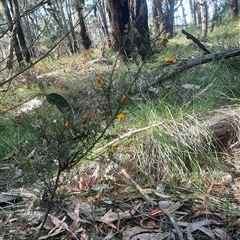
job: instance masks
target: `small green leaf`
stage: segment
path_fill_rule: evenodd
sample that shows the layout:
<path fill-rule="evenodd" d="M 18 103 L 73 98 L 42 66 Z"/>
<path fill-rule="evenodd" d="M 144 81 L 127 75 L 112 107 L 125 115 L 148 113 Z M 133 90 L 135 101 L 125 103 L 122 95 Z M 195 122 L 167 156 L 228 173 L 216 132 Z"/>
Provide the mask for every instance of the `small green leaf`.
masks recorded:
<path fill-rule="evenodd" d="M 71 112 L 71 108 L 68 102 L 65 98 L 60 95 L 56 93 L 51 93 L 47 95 L 46 94 L 47 101 L 51 104 L 56 106 L 62 113 Z"/>

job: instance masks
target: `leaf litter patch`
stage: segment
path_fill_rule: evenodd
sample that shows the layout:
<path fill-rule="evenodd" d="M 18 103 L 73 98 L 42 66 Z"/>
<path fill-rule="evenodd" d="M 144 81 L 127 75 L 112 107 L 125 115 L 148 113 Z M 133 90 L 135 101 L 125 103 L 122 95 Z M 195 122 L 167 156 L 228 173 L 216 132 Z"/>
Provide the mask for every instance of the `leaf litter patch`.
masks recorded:
<path fill-rule="evenodd" d="M 91 171 L 86 171 L 80 175 L 76 176 L 76 172 L 66 175 L 69 179 L 74 179 L 70 174 L 74 174 L 75 181 L 67 185 L 63 179 L 57 191 L 59 196 L 64 196 L 64 200 L 59 204 L 48 214 L 47 219 L 43 226 L 43 230 L 38 238 L 43 221 L 44 210 L 39 207 L 39 199 L 42 198 L 40 189 L 35 188 L 25 189 L 23 188 L 0 194 L 0 205 L 2 209 L 1 218 L 1 231 L 4 237 L 16 237 L 19 239 L 122 239 L 126 240 L 139 239 L 167 239 L 172 238 L 179 239 L 172 221 L 157 207 L 145 200 L 143 196 L 129 187 L 119 180 L 119 175 L 121 171 L 117 173 L 114 165 L 105 172 L 101 172 L 98 163 L 94 163 Z M 191 194 L 197 194 L 193 192 L 189 194 L 185 193 L 183 189 L 172 189 L 175 194 L 169 194 L 167 188 L 159 195 L 155 189 L 145 188 L 141 188 L 149 198 L 158 203 L 174 219 L 184 239 L 240 239 L 240 233 L 239 226 L 240 224 L 239 217 L 240 207 L 235 203 L 235 209 L 219 209 L 219 203 L 223 197 L 221 193 L 226 196 L 227 192 L 230 194 L 229 182 L 223 182 L 210 185 L 206 192 L 190 198 Z M 211 193 L 218 190 L 219 196 L 215 197 Z M 124 171 L 121 177 L 126 178 Z"/>

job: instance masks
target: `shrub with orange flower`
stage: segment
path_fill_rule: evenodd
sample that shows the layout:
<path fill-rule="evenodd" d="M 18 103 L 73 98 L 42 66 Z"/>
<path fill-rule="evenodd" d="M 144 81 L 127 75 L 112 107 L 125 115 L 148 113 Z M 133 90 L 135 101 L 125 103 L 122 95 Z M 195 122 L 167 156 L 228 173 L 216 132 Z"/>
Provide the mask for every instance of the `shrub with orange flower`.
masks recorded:
<path fill-rule="evenodd" d="M 101 75 L 99 75 L 97 79 L 97 84 L 102 84 L 104 80 L 103 76 Z"/>
<path fill-rule="evenodd" d="M 123 121 L 125 119 L 125 115 L 123 113 L 119 113 L 121 114 L 118 114 L 117 118 L 119 121 Z"/>
<path fill-rule="evenodd" d="M 175 64 L 177 63 L 176 59 L 172 57 L 165 57 L 164 60 L 166 63 Z"/>

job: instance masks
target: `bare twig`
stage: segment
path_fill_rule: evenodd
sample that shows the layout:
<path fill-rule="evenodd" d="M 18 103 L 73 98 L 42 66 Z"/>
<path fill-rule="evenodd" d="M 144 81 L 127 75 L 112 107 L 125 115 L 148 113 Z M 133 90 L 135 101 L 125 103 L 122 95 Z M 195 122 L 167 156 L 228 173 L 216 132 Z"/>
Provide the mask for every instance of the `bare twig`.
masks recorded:
<path fill-rule="evenodd" d="M 156 206 L 166 215 L 169 220 L 173 225 L 180 240 L 184 240 L 183 237 L 182 233 L 179 228 L 176 222 L 170 213 L 159 204 L 161 203 L 157 204 L 153 199 L 150 198 L 144 189 L 143 190 L 139 184 L 134 180 L 132 178 L 127 172 L 126 169 L 123 168 L 113 161 L 111 161 L 111 165 L 119 172 L 125 176 L 140 193 L 141 193 L 145 200 L 149 202 L 152 206 Z"/>
<path fill-rule="evenodd" d="M 182 33 L 188 37 L 185 38 L 190 39 L 195 43 L 197 44 L 200 49 L 201 49 L 206 53 L 210 54 L 211 52 L 207 49 L 206 48 L 199 40 L 189 33 L 184 30 L 182 30 Z"/>
<path fill-rule="evenodd" d="M 151 128 L 161 125 L 164 122 L 160 122 L 143 128 L 133 130 L 126 133 L 120 136 L 108 143 L 104 146 L 95 150 L 94 153 L 98 153 L 102 151 L 108 147 L 112 146 L 120 141 L 133 135 L 140 132 L 145 131 Z"/>

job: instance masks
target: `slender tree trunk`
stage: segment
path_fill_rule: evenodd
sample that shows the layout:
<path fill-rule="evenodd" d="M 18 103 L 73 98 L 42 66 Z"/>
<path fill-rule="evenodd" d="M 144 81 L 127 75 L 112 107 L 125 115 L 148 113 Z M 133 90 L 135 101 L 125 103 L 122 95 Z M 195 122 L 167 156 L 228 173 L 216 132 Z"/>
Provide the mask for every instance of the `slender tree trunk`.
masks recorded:
<path fill-rule="evenodd" d="M 34 48 L 34 43 L 31 30 L 29 20 L 29 16 L 24 16 L 23 15 L 22 20 L 24 23 L 24 27 L 25 25 L 24 31 L 26 34 L 25 33 L 26 38 L 28 41 L 29 45 L 28 50 L 31 56 L 31 57 L 35 58 L 36 56 Z"/>
<path fill-rule="evenodd" d="M 165 32 L 169 33 L 171 37 L 173 35 L 174 25 L 174 9 L 175 1 L 173 0 L 168 0 L 167 2 L 166 0 L 167 10 L 166 19 L 165 26 L 166 24 L 165 28 Z"/>
<path fill-rule="evenodd" d="M 16 56 L 20 67 L 24 59 L 23 58 L 23 57 L 19 43 L 17 37 L 18 27 L 19 21 L 17 21 L 17 17 L 15 21 L 12 20 L 12 18 L 10 10 L 6 0 L 1 0 L 2 6 L 3 4 L 4 11 L 10 26 L 11 35 L 10 44 L 9 54 L 7 63 L 7 67 L 8 69 L 12 69 L 13 65 L 13 58 L 14 56 L 13 51 L 15 51 L 15 54 Z M 15 13 L 14 16 L 16 16 Z"/>
<path fill-rule="evenodd" d="M 165 27 L 165 22 L 164 13 L 162 7 L 162 0 L 154 0 L 152 1 L 152 5 L 153 21 L 155 30 L 157 34 L 162 33 L 164 31 Z"/>
<path fill-rule="evenodd" d="M 183 5 L 182 0 L 180 4 L 182 10 L 183 20 L 185 27 L 187 27 L 187 23 L 186 18 L 185 9 Z"/>
<path fill-rule="evenodd" d="M 111 44 L 109 42 L 109 35 L 110 37 L 107 23 L 107 17 L 106 19 L 107 14 L 106 13 L 105 3 L 104 1 L 106 0 L 100 0 L 97 5 L 97 10 L 99 14 L 98 17 L 99 21 L 101 25 L 104 36 L 105 36 L 109 46 L 109 48 Z"/>
<path fill-rule="evenodd" d="M 196 15 L 194 14 L 196 14 L 194 10 L 194 1 L 193 0 L 189 0 L 189 4 L 190 14 L 190 25 L 195 25 L 196 27 Z"/>
<path fill-rule="evenodd" d="M 238 9 L 240 5 L 239 0 L 230 0 L 230 5 L 231 9 L 232 17 L 237 16 L 239 13 L 239 9 Z"/>
<path fill-rule="evenodd" d="M 91 44 L 92 44 L 87 32 L 87 31 L 84 19 L 82 12 L 82 8 L 83 9 L 81 5 L 80 4 L 80 3 L 75 2 L 77 3 L 76 8 L 78 14 L 80 30 L 81 40 L 82 38 L 82 43 L 85 49 L 88 50 L 90 48 Z"/>
<path fill-rule="evenodd" d="M 68 34 L 69 30 L 67 24 L 67 22 L 64 11 L 63 6 L 61 3 L 60 5 L 58 5 L 60 11 L 62 22 L 63 29 L 64 33 L 64 34 L 68 35 L 66 37 L 68 41 L 68 46 L 71 53 L 72 54 L 74 53 L 74 49 L 72 41 L 70 35 Z"/>
<path fill-rule="evenodd" d="M 72 12 L 73 12 L 71 7 L 72 5 L 72 3 L 68 1 L 67 8 L 68 12 L 68 16 L 70 31 L 71 32 L 72 40 L 73 52 L 75 53 L 79 50 L 78 43 L 74 27 L 72 17 L 73 16 Z"/>
<path fill-rule="evenodd" d="M 206 0 L 199 0 L 198 3 L 201 15 L 201 36 L 202 40 L 206 40 L 207 34 L 207 9 Z"/>
<path fill-rule="evenodd" d="M 153 0 L 152 2 L 152 6 L 153 22 L 155 32 L 157 32 L 159 29 L 159 17 L 157 9 L 158 7 L 158 0 Z"/>
<path fill-rule="evenodd" d="M 202 21 L 201 18 L 201 14 L 200 7 L 198 3 L 198 0 L 195 0 L 194 3 L 194 10 L 196 21 L 196 25 L 201 25 Z"/>
<path fill-rule="evenodd" d="M 212 0 L 212 9 L 213 15 L 211 19 L 211 21 L 209 25 L 209 29 L 211 33 L 212 32 L 214 28 L 214 23 L 216 20 L 218 16 L 218 13 L 217 0 Z"/>
<path fill-rule="evenodd" d="M 240 13 L 240 1 L 238 1 L 237 4 L 238 16 Z"/>
<path fill-rule="evenodd" d="M 17 23 L 17 32 L 19 41 L 21 48 L 22 53 L 27 63 L 30 63 L 31 57 L 29 52 L 28 49 L 25 39 L 24 33 L 21 25 L 20 18 L 20 14 L 18 5 L 18 1 L 17 0 L 13 0 L 13 4 L 12 9 L 13 12 Z M 22 64 L 21 62 L 20 64 Z"/>

